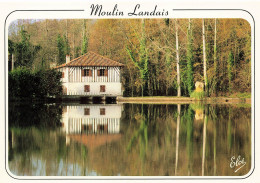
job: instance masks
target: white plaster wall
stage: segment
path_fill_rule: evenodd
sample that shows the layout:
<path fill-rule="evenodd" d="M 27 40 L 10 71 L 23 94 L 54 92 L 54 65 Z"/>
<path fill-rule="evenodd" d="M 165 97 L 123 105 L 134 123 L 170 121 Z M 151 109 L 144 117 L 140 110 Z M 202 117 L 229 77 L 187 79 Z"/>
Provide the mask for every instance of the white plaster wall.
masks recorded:
<path fill-rule="evenodd" d="M 68 68 L 66 67 L 61 68 L 59 70 L 60 72 L 64 72 L 64 78 L 61 78 L 61 81 L 65 83 L 66 82 L 68 82 Z"/>
<path fill-rule="evenodd" d="M 104 95 L 121 96 L 122 94 L 121 87 L 121 83 L 117 82 L 99 82 L 83 83 L 80 82 L 76 83 L 64 83 L 64 86 L 67 85 L 67 95 L 89 95 L 93 96 L 98 95 Z M 90 85 L 90 92 L 84 92 L 84 85 Z M 106 91 L 104 92 L 100 92 L 100 85 L 105 85 Z"/>
<path fill-rule="evenodd" d="M 67 95 L 93 95 L 91 96 L 100 95 L 105 95 L 120 96 L 122 95 L 122 91 L 120 79 L 120 68 L 118 67 L 69 67 L 64 67 L 59 69 L 60 72 L 64 72 L 64 76 L 61 80 L 63 84 L 67 89 Z M 83 77 L 81 76 L 81 72 L 83 68 L 92 69 L 93 71 L 92 77 Z M 97 76 L 97 70 L 100 69 L 108 69 L 108 76 Z M 84 85 L 90 85 L 90 92 L 84 92 Z M 105 85 L 106 87 L 106 91 L 104 92 L 100 92 L 100 85 Z"/>
<path fill-rule="evenodd" d="M 68 77 L 68 81 L 67 79 L 66 82 L 69 81 L 70 83 L 73 82 L 120 82 L 120 74 L 121 72 L 119 67 L 68 67 L 70 68 L 65 68 L 67 69 L 67 73 L 69 73 L 65 76 Z M 100 69 L 108 69 L 108 76 L 97 76 L 97 70 L 99 70 Z M 90 69 L 92 73 L 92 76 L 82 76 L 82 69 Z"/>

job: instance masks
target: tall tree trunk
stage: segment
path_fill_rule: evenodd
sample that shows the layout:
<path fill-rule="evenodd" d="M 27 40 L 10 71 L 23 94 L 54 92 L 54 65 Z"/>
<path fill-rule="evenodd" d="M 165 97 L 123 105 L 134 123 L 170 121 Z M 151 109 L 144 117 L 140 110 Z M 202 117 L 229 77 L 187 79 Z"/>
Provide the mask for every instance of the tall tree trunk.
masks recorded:
<path fill-rule="evenodd" d="M 215 81 L 214 80 L 215 85 L 214 83 L 214 89 L 216 93 L 217 91 L 218 79 L 217 66 L 218 68 L 217 57 L 217 20 L 215 17 L 215 25 L 214 40 L 214 73 L 215 79 L 214 77 Z"/>
<path fill-rule="evenodd" d="M 141 20 L 142 36 L 142 40 L 144 37 L 144 19 Z M 143 79 L 142 83 L 143 81 L 142 86 L 142 98 L 144 94 L 144 87 L 145 83 L 144 82 L 144 77 Z"/>
<path fill-rule="evenodd" d="M 203 40 L 203 64 L 204 76 L 204 80 L 205 88 L 206 96 L 208 96 L 208 87 L 207 72 L 207 62 L 206 57 L 207 59 L 206 54 L 206 50 L 205 35 L 205 30 L 204 19 L 202 19 L 202 32 L 203 36 L 202 34 Z"/>
<path fill-rule="evenodd" d="M 75 32 L 73 32 L 73 58 L 77 58 L 75 56 Z"/>
<path fill-rule="evenodd" d="M 66 19 L 66 29 L 65 42 L 65 47 L 66 53 L 64 54 L 69 55 L 70 55 L 70 46 L 68 38 L 68 19 Z"/>
<path fill-rule="evenodd" d="M 82 30 L 83 37 L 84 37 L 86 33 L 85 34 L 86 26 L 86 21 L 87 20 L 83 19 Z"/>
<path fill-rule="evenodd" d="M 126 62 L 126 65 L 129 71 L 129 76 L 130 76 L 129 80 L 131 88 L 131 97 L 133 97 L 134 88 L 132 75 L 132 71 L 128 64 Z"/>
<path fill-rule="evenodd" d="M 48 21 L 46 18 L 45 25 L 46 37 L 46 41 L 45 39 L 47 46 L 49 46 L 49 42 L 48 29 Z M 46 62 L 47 61 L 48 63 L 49 59 L 49 53 L 47 50 L 45 53 L 46 58 L 45 56 L 45 59 L 42 58 L 42 62 L 43 60 Z M 43 67 L 43 63 L 42 63 L 42 67 Z"/>
<path fill-rule="evenodd" d="M 68 19 L 66 19 L 66 36 L 68 40 Z"/>
<path fill-rule="evenodd" d="M 88 43 L 88 39 L 86 31 L 86 21 L 84 18 L 82 26 L 82 38 L 81 53 L 82 55 L 86 53 L 87 53 Z"/>
<path fill-rule="evenodd" d="M 237 42 L 235 37 L 235 41 L 234 52 L 234 77 L 236 77 L 236 61 L 237 47 Z"/>
<path fill-rule="evenodd" d="M 46 18 L 45 25 L 46 37 L 47 38 L 48 38 L 48 23 L 47 22 L 48 20 Z M 47 39 L 47 40 L 48 40 L 49 39 Z"/>
<path fill-rule="evenodd" d="M 147 91 L 148 77 L 148 63 L 147 56 L 146 43 L 145 26 L 145 21 L 143 18 L 141 21 L 141 37 L 139 57 L 140 57 L 140 64 L 142 72 L 141 71 L 142 85 L 142 98 L 144 95 L 144 93 L 148 93 L 145 91 Z"/>
<path fill-rule="evenodd" d="M 193 39 L 191 27 L 191 19 L 189 19 L 189 22 L 187 34 L 188 39 L 187 48 L 187 57 L 186 55 L 187 61 L 187 82 L 189 95 L 191 95 L 192 92 L 194 87 L 194 84 L 193 69 L 194 71 L 193 66 Z"/>
<path fill-rule="evenodd" d="M 176 54 L 177 70 L 177 83 L 178 87 L 177 92 L 177 96 L 179 97 L 181 96 L 181 92 L 180 79 L 180 72 L 179 57 L 179 50 L 178 35 L 178 31 L 177 18 L 175 21 L 175 25 L 176 41 Z"/>

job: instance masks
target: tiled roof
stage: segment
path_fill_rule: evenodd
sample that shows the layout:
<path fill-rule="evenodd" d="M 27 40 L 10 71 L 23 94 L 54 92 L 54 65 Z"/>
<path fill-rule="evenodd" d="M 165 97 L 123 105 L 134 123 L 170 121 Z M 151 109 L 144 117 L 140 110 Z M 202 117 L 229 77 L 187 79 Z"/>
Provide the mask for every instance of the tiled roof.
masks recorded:
<path fill-rule="evenodd" d="M 72 60 L 68 63 L 63 64 L 56 67 L 56 68 L 67 67 L 73 67 L 90 66 L 108 66 L 112 67 L 115 66 L 120 67 L 118 66 L 123 66 L 125 65 L 118 62 L 112 60 L 108 58 L 102 56 L 91 51 L 79 57 Z"/>

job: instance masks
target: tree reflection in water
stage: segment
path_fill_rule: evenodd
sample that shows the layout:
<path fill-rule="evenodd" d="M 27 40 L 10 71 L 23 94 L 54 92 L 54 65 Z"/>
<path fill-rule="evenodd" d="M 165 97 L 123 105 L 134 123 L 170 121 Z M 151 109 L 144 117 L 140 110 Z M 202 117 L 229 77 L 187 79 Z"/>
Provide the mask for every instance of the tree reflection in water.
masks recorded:
<path fill-rule="evenodd" d="M 11 172 L 16 175 L 58 175 L 62 176 L 71 175 L 93 176 L 100 175 L 116 175 L 175 176 L 192 176 L 209 175 L 234 176 L 247 174 L 251 167 L 251 106 L 219 105 L 212 105 L 194 104 L 188 105 L 134 104 L 92 105 L 82 104 L 17 104 L 10 103 L 9 110 L 8 164 Z M 229 166 L 231 157 L 239 155 L 245 159 L 247 164 L 236 173 Z M 85 108 L 89 108 L 90 115 Z M 65 106 L 66 110 L 61 111 Z"/>

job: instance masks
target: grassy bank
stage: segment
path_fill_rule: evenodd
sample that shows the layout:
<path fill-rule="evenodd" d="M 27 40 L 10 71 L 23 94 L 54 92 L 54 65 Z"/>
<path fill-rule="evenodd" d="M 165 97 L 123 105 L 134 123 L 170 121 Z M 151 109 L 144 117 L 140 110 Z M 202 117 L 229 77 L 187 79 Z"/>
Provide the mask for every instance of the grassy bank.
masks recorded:
<path fill-rule="evenodd" d="M 236 104 L 241 104 L 245 103 L 247 104 L 251 104 L 251 98 L 227 97 L 209 97 L 201 99 L 197 99 L 188 97 L 176 97 L 160 96 L 150 97 L 152 96 L 148 96 L 146 97 L 118 97 L 118 101 L 120 102 L 135 103 L 177 103 L 186 104 L 198 102 L 209 103 L 222 103 L 231 104 L 229 103 Z"/>

